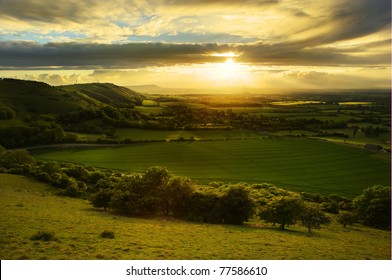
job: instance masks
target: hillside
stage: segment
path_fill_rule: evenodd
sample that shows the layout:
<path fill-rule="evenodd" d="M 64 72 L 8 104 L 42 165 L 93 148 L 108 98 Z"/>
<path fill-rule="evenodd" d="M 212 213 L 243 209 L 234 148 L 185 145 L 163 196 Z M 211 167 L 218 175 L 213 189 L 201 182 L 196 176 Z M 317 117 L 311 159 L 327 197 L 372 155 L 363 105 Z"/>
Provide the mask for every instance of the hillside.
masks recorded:
<path fill-rule="evenodd" d="M 99 107 L 107 105 L 123 107 L 131 107 L 142 102 L 144 96 L 127 88 L 114 85 L 115 84 L 101 84 L 97 83 L 87 84 L 79 84 L 64 86 L 54 87 L 42 82 L 31 81 L 12 79 L 0 79 L 0 103 L 13 109 L 18 117 L 24 116 L 28 114 L 52 114 L 59 115 L 82 108 L 83 109 L 91 107 Z"/>
<path fill-rule="evenodd" d="M 18 119 L 22 119 L 28 115 L 43 114 L 62 114 L 80 108 L 87 108 L 90 104 L 84 100 L 82 100 L 63 91 L 59 88 L 53 87 L 45 83 L 40 82 L 11 79 L 0 79 L 0 102 L 4 105 L 9 107 L 14 110 Z"/>
<path fill-rule="evenodd" d="M 311 235 L 307 235 L 307 229 L 296 226 L 289 227 L 285 232 L 256 220 L 246 226 L 214 225 L 202 224 L 157 218 L 145 219 L 114 216 L 108 212 L 94 210 L 90 204 L 84 200 L 57 196 L 53 194 L 54 189 L 47 185 L 22 176 L 5 174 L 0 174 L 0 213 L 1 217 L 0 238 L 1 247 L 0 254 L 1 259 L 207 259 L 367 259 L 390 259 L 390 232 L 357 225 L 345 229 L 334 221 Z M 52 232 L 57 239 L 49 242 L 29 240 L 38 231 Z M 114 231 L 115 239 L 100 238 L 100 234 L 106 230 Z"/>
<path fill-rule="evenodd" d="M 103 134 L 112 134 L 115 126 L 130 126 L 132 121 L 144 118 L 134 109 L 137 104 L 141 106 L 144 96 L 124 87 L 117 86 L 113 84 L 82 84 L 54 87 L 42 82 L 12 79 L 0 79 L 0 145 L 10 148 L 31 145 L 64 142 L 73 142 L 77 140 L 75 135 L 68 134 L 64 132 L 79 132 Z"/>
<path fill-rule="evenodd" d="M 89 84 L 77 84 L 64 86 L 60 86 L 59 88 L 66 91 L 70 92 L 75 93 L 77 97 L 88 102 L 101 103 L 108 105 L 121 107 L 125 107 L 132 106 L 136 104 L 141 106 L 141 103 L 144 98 L 144 96 L 128 88 L 119 86 L 109 83 L 91 83 Z"/>

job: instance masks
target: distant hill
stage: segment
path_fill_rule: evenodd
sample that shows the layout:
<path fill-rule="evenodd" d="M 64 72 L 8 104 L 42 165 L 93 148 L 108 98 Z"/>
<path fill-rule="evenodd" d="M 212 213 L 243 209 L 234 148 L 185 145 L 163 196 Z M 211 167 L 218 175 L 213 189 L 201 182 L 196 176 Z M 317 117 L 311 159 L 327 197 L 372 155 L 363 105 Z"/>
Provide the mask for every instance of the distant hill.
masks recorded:
<path fill-rule="evenodd" d="M 10 148 L 52 143 L 71 142 L 77 140 L 76 136 L 67 132 L 75 132 L 112 135 L 115 127 L 131 126 L 144 118 L 135 108 L 136 104 L 140 106 L 146 97 L 127 88 L 107 83 L 79 84 L 55 87 L 42 82 L 13 79 L 0 79 L 0 145 Z"/>
<path fill-rule="evenodd" d="M 0 101 L 2 104 L 11 108 L 16 112 L 17 116 L 21 116 L 33 114 L 62 114 L 76 109 L 82 107 L 88 107 L 89 103 L 73 96 L 66 92 L 42 82 L 31 81 L 12 79 L 0 79 Z"/>
<path fill-rule="evenodd" d="M 161 87 L 153 84 L 149 85 L 134 85 L 128 86 L 126 87 L 130 89 L 141 93 L 155 94 L 159 94 L 164 93 L 168 90 L 166 89 Z"/>
<path fill-rule="evenodd" d="M 19 117 L 26 115 L 37 114 L 55 114 L 55 115 L 67 113 L 79 109 L 83 109 L 108 105 L 119 107 L 130 107 L 141 103 L 145 96 L 127 88 L 108 83 L 103 83 L 79 84 L 54 87 L 42 82 L 13 79 L 0 79 L 0 101 L 3 105 L 13 109 Z"/>
<path fill-rule="evenodd" d="M 91 83 L 87 84 L 77 84 L 64 86 L 60 86 L 59 88 L 66 91 L 76 93 L 79 98 L 85 101 L 97 103 L 95 102 L 103 103 L 109 105 L 122 107 L 126 107 L 130 104 L 140 104 L 144 98 L 144 96 L 128 88 L 119 86 L 109 83 Z"/>

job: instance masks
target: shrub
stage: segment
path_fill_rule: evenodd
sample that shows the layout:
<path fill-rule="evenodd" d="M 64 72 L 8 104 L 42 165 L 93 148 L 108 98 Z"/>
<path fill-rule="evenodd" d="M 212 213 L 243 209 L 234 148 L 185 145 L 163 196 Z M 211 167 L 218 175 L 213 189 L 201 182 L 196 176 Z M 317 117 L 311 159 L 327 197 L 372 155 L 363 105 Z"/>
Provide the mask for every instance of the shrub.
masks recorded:
<path fill-rule="evenodd" d="M 227 192 L 222 195 L 221 200 L 221 208 L 223 219 L 225 224 L 233 224 L 240 225 L 249 220 L 250 217 L 254 214 L 255 210 L 255 203 L 250 197 L 249 192 L 244 186 L 238 185 L 230 187 Z"/>
<path fill-rule="evenodd" d="M 362 194 L 355 198 L 353 201 L 354 208 L 359 217 L 364 223 L 366 225 L 373 227 L 384 229 L 390 228 L 391 224 L 391 187 L 387 186 L 375 185 L 375 186 L 365 189 Z"/>
<path fill-rule="evenodd" d="M 103 231 L 100 235 L 101 238 L 114 239 L 115 236 L 114 231 L 104 230 L 106 231 Z"/>
<path fill-rule="evenodd" d="M 353 225 L 357 220 L 357 218 L 355 214 L 351 212 L 341 212 L 338 216 L 337 221 L 344 226 L 345 229 L 347 225 Z"/>
<path fill-rule="evenodd" d="M 38 231 L 38 232 L 30 237 L 30 240 L 37 241 L 37 240 L 49 242 L 47 241 L 55 241 L 58 239 L 54 236 L 56 235 L 52 232 L 44 231 Z"/>

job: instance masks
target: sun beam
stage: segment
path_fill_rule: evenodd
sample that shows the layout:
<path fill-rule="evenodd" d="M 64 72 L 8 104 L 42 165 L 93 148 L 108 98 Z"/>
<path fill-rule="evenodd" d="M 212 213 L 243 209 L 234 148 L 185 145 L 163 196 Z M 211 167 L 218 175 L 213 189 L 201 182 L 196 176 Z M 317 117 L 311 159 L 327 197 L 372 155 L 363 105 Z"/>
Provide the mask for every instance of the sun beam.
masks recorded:
<path fill-rule="evenodd" d="M 238 79 L 241 74 L 241 65 L 234 60 L 235 55 L 232 53 L 226 53 L 221 56 L 225 58 L 225 61 L 221 63 L 216 63 L 214 69 L 215 75 L 214 75 L 216 80 L 218 80 L 226 82 L 231 82 Z"/>

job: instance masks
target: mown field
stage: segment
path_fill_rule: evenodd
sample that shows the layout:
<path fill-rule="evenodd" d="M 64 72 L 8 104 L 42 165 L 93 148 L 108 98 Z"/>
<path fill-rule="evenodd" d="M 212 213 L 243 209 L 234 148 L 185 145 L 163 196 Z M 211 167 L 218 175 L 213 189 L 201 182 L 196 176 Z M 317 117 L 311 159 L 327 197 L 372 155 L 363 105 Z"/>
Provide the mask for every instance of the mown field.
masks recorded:
<path fill-rule="evenodd" d="M 107 168 L 138 172 L 142 172 L 147 168 L 154 165 L 165 166 L 175 174 L 192 178 L 196 183 L 207 183 L 212 181 L 258 183 L 265 182 L 272 183 L 279 187 L 297 191 L 318 192 L 325 194 L 333 193 L 353 197 L 361 193 L 362 189 L 377 184 L 390 185 L 390 158 L 389 154 L 378 153 L 346 145 L 299 138 L 276 138 L 221 141 L 198 141 L 176 142 L 142 143 L 112 147 L 56 148 L 31 150 L 32 155 L 41 160 L 50 161 L 65 161 Z"/>
<path fill-rule="evenodd" d="M 293 226 L 284 231 L 258 221 L 242 226 L 214 225 L 201 224 L 158 218 L 145 219 L 116 216 L 103 211 L 94 210 L 88 202 L 84 200 L 57 196 L 52 193 L 54 189 L 44 184 L 22 176 L 0 174 L 0 258 L 5 259 L 390 259 L 390 232 L 357 225 L 345 229 L 335 221 L 310 235 L 305 228 Z M 53 232 L 57 240 L 52 241 L 34 241 L 29 238 L 39 231 Z M 114 231 L 115 239 L 100 238 L 100 234 L 106 230 Z"/>
<path fill-rule="evenodd" d="M 176 140 L 181 138 L 188 139 L 192 138 L 196 140 L 203 140 L 207 139 L 211 140 L 218 139 L 249 138 L 260 138 L 262 137 L 259 133 L 247 130 L 235 129 L 208 129 L 186 130 L 157 130 L 149 129 L 127 128 L 117 129 L 116 131 L 121 139 L 144 140 Z"/>

